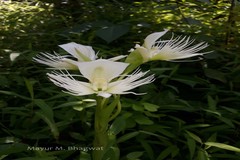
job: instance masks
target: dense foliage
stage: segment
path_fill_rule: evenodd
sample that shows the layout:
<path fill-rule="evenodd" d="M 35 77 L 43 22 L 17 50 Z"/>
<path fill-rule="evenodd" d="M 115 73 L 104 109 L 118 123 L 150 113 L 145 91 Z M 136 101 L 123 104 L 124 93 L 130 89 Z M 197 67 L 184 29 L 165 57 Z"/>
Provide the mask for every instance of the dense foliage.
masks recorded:
<path fill-rule="evenodd" d="M 191 60 L 185 63 L 173 62 L 153 62 L 143 65 L 143 69 L 150 69 L 156 76 L 154 83 L 138 88 L 139 92 L 148 92 L 144 96 L 127 95 L 122 97 L 122 113 L 111 125 L 111 129 L 114 134 L 118 134 L 117 141 L 121 151 L 121 159 L 134 160 L 138 159 L 161 160 L 200 160 L 239 159 L 240 141 L 240 57 L 239 53 L 240 45 L 240 5 L 238 1 L 218 0 L 190 0 L 120 1 L 115 0 L 109 1 L 100 0 L 94 1 L 86 0 L 78 1 L 36 0 L 34 1 L 0 1 L 0 20 L 2 24 L 0 28 L 0 107 L 1 111 L 0 154 L 0 159 L 38 160 L 69 159 L 89 159 L 92 150 L 85 148 L 92 146 L 93 132 L 93 117 L 95 106 L 91 96 L 74 97 L 63 92 L 49 81 L 45 75 L 47 71 L 46 67 L 33 62 L 31 58 L 40 52 L 53 52 L 64 53 L 57 46 L 64 43 L 73 42 L 94 46 L 101 57 L 108 57 L 126 54 L 136 43 L 140 43 L 150 33 L 160 31 L 166 28 L 177 35 L 190 36 L 198 42 L 205 41 L 210 44 L 209 50 L 214 51 L 199 61 Z M 71 146 L 78 146 L 78 149 L 70 149 Z M 171 33 L 167 33 L 166 37 L 172 37 Z M 35 147 L 47 147 L 42 150 Z M 10 59 L 19 54 L 16 59 Z"/>

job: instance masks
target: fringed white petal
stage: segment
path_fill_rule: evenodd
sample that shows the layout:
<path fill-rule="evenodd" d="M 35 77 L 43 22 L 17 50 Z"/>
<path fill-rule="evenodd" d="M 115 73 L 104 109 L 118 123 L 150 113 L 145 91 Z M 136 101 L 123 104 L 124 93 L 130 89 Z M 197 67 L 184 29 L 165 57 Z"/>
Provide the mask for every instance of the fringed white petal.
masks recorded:
<path fill-rule="evenodd" d="M 46 53 L 41 53 L 37 55 L 35 55 L 37 56 L 32 59 L 37 62 L 51 67 L 56 69 L 77 69 L 77 66 L 70 62 L 73 62 L 73 60 L 66 58 L 68 56 L 62 56 L 56 53 L 52 54 Z"/>
<path fill-rule="evenodd" d="M 51 74 L 47 74 L 49 78 L 54 84 L 67 90 L 68 91 L 67 93 L 77 96 L 88 95 L 93 94 L 96 92 L 91 88 L 91 84 L 88 83 L 75 80 L 68 72 L 67 74 L 54 72 Z"/>
<path fill-rule="evenodd" d="M 209 46 L 208 45 L 208 44 L 203 42 L 193 45 L 191 44 L 193 44 L 195 40 L 190 40 L 190 37 L 183 37 L 181 40 L 181 36 L 180 36 L 163 43 L 165 42 L 160 42 L 156 44 L 155 48 L 157 48 L 157 52 L 156 50 L 151 60 L 168 60 L 166 61 L 181 59 L 188 58 L 196 56 L 201 56 L 204 54 L 208 53 L 210 52 L 201 53 L 197 53 L 200 51 Z"/>
<path fill-rule="evenodd" d="M 128 75 L 127 78 L 117 81 L 110 83 L 107 92 L 114 94 L 122 94 L 135 93 L 133 92 L 126 92 L 128 91 L 135 88 L 140 86 L 143 85 L 148 84 L 154 81 L 154 75 L 151 75 L 145 78 L 141 79 L 142 77 L 146 75 L 147 72 L 141 72 L 138 70 L 131 75 Z"/>

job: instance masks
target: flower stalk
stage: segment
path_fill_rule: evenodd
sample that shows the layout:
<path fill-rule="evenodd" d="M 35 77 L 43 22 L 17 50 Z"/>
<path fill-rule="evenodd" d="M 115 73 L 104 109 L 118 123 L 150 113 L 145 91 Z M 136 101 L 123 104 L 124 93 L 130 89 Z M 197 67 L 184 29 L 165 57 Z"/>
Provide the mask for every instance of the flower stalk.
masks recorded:
<path fill-rule="evenodd" d="M 114 100 L 113 101 L 110 105 L 106 105 L 106 101 L 110 100 L 108 99 L 106 99 L 98 96 L 97 98 L 96 96 L 97 104 L 95 112 L 94 129 L 95 130 L 94 134 L 94 138 L 93 147 L 96 148 L 101 148 L 101 150 L 93 150 L 93 155 L 92 153 L 93 160 L 101 160 L 106 159 L 106 153 L 111 150 L 112 145 L 115 143 L 116 139 L 116 135 L 112 135 L 112 133 L 109 133 L 108 128 L 109 130 L 109 122 L 117 117 L 121 110 L 121 105 L 119 100 L 119 96 L 114 96 Z"/>
<path fill-rule="evenodd" d="M 93 160 L 102 160 L 105 153 L 106 153 L 108 141 L 107 129 L 108 127 L 108 122 L 103 119 L 102 116 L 104 115 L 103 110 L 103 106 L 102 104 L 103 98 L 99 97 L 97 97 L 97 104 L 95 112 L 94 129 L 95 130 L 94 135 L 95 136 L 94 138 L 93 147 L 96 148 L 100 147 L 102 149 L 100 150 L 94 150 L 93 153 Z"/>

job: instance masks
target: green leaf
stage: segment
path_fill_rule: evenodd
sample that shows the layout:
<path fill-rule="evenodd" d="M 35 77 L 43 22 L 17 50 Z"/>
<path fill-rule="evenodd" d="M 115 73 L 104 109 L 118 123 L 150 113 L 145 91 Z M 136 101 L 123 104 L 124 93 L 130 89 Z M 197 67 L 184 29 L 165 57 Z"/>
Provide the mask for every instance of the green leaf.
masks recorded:
<path fill-rule="evenodd" d="M 136 111 L 144 112 L 142 111 L 144 111 L 144 107 L 140 105 L 133 104 L 132 108 Z"/>
<path fill-rule="evenodd" d="M 190 25 L 201 25 L 201 21 L 194 19 L 190 17 L 186 18 L 184 18 L 183 21 L 187 21 Z"/>
<path fill-rule="evenodd" d="M 80 159 L 78 160 L 91 160 L 91 155 L 90 154 L 83 151 L 81 151 L 80 154 Z"/>
<path fill-rule="evenodd" d="M 223 149 L 232 151 L 236 152 L 240 152 L 240 148 L 239 148 L 229 145 L 223 143 L 213 142 L 205 142 L 204 144 L 208 146 L 215 147 Z"/>
<path fill-rule="evenodd" d="M 138 131 L 134 131 L 136 132 L 131 132 L 126 134 L 122 136 L 117 139 L 117 143 L 121 143 L 127 141 L 127 140 L 137 136 L 139 133 Z"/>
<path fill-rule="evenodd" d="M 171 154 L 173 154 L 173 153 L 176 149 L 177 147 L 174 145 L 172 145 L 166 148 L 166 149 L 161 152 L 157 158 L 157 160 L 165 160 L 165 158 Z"/>
<path fill-rule="evenodd" d="M 14 92 L 6 91 L 0 90 L 0 93 L 3 94 L 10 95 L 14 97 L 18 97 L 22 99 L 29 100 L 31 101 L 32 99 L 28 97 L 24 96 L 21 95 Z"/>
<path fill-rule="evenodd" d="M 1 144 L 0 147 L 0 156 L 13 154 L 14 153 L 18 153 L 26 151 L 28 146 L 26 144 L 20 143 L 14 143 L 12 144 Z"/>
<path fill-rule="evenodd" d="M 222 116 L 221 113 L 221 112 L 207 109 L 204 109 L 202 110 L 212 114 L 216 114 L 218 116 Z"/>
<path fill-rule="evenodd" d="M 116 135 L 125 129 L 126 123 L 126 121 L 124 117 L 117 117 L 112 124 L 109 129 L 109 132 L 112 134 Z"/>
<path fill-rule="evenodd" d="M 232 121 L 233 120 L 223 117 L 217 117 L 217 118 L 228 125 L 233 128 L 235 128 L 235 126 Z"/>
<path fill-rule="evenodd" d="M 216 110 L 217 102 L 217 101 L 212 98 L 212 97 L 208 95 L 208 105 L 211 110 Z"/>
<path fill-rule="evenodd" d="M 208 0 L 196 0 L 198 1 L 210 4 L 210 1 Z"/>
<path fill-rule="evenodd" d="M 40 99 L 35 99 L 33 102 L 39 107 L 46 117 L 49 117 L 47 118 L 52 120 L 53 118 L 53 111 L 51 107 L 46 104 L 44 100 Z"/>
<path fill-rule="evenodd" d="M 154 122 L 147 117 L 141 114 L 137 114 L 139 115 L 135 115 L 134 119 L 138 124 L 145 125 L 150 125 L 154 123 Z"/>
<path fill-rule="evenodd" d="M 110 147 L 108 151 L 106 151 L 108 152 L 104 154 L 103 159 L 109 160 L 113 159 L 111 160 L 116 160 L 114 159 L 118 160 L 120 156 L 120 151 L 118 147 Z"/>
<path fill-rule="evenodd" d="M 166 130 L 166 129 L 158 127 L 157 132 L 158 132 L 166 136 L 166 137 L 175 138 L 176 136 L 177 135 L 173 134 L 174 133 Z"/>
<path fill-rule="evenodd" d="M 190 159 L 194 159 L 193 158 L 195 152 L 196 146 L 196 141 L 191 138 L 187 137 L 187 143 L 190 153 Z"/>
<path fill-rule="evenodd" d="M 118 105 L 119 102 L 120 104 L 119 97 L 118 95 L 117 98 L 115 98 L 113 102 L 109 105 L 105 107 L 102 111 L 103 114 L 101 116 L 101 121 L 105 122 L 103 123 L 108 123 L 109 119 L 112 114 L 112 113 L 117 105 Z"/>
<path fill-rule="evenodd" d="M 187 134 L 196 141 L 202 144 L 203 143 L 201 139 L 199 139 L 201 138 L 191 132 L 187 131 L 186 132 Z"/>
<path fill-rule="evenodd" d="M 147 153 L 150 160 L 155 160 L 154 155 L 153 149 L 152 149 L 151 145 L 149 145 L 144 139 L 143 141 L 142 139 L 141 144 Z"/>
<path fill-rule="evenodd" d="M 225 77 L 225 74 L 217 70 L 211 69 L 205 69 L 205 75 L 209 78 L 220 81 L 221 82 L 226 83 L 227 81 Z"/>
<path fill-rule="evenodd" d="M 201 149 L 198 151 L 197 160 L 210 160 L 208 157 L 208 153 L 204 150 Z"/>
<path fill-rule="evenodd" d="M 126 155 L 128 156 L 125 156 L 129 159 L 127 160 L 136 160 L 143 155 L 144 152 L 132 152 Z"/>
<path fill-rule="evenodd" d="M 128 32 L 129 30 L 129 26 L 127 25 L 115 25 L 111 26 L 105 27 L 101 29 L 96 31 L 96 35 L 104 40 L 108 43 L 109 43 L 117 39 Z"/>
<path fill-rule="evenodd" d="M 48 116 L 44 116 L 46 115 L 42 112 L 36 112 L 36 115 L 43 119 L 48 125 L 49 126 L 52 133 L 55 139 L 58 139 L 59 135 L 59 132 L 57 127 L 54 121 L 52 120 L 54 119 L 49 119 L 49 117 Z"/>
<path fill-rule="evenodd" d="M 33 86 L 36 81 L 31 80 L 24 78 L 25 83 L 28 90 L 30 94 L 32 100 L 33 98 L 34 100 L 34 95 Z"/>
<path fill-rule="evenodd" d="M 153 104 L 147 103 L 143 103 L 145 109 L 151 112 L 156 112 L 158 110 L 159 106 Z"/>

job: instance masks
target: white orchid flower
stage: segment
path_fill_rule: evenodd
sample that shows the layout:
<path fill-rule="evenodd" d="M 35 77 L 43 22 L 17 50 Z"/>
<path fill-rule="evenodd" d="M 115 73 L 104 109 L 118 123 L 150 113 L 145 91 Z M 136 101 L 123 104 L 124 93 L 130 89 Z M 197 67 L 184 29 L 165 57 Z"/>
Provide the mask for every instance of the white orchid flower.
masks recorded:
<path fill-rule="evenodd" d="M 96 94 L 103 97 L 107 98 L 114 94 L 127 94 L 131 93 L 136 94 L 136 93 L 128 91 L 142 85 L 151 83 L 154 79 L 154 76 L 152 75 L 142 79 L 141 78 L 146 75 L 147 72 L 142 72 L 138 70 L 134 72 L 134 73 L 130 75 L 124 76 L 124 80 L 121 74 L 122 74 L 129 64 L 121 62 L 115 62 L 108 60 L 100 59 L 95 61 L 85 62 L 78 63 L 78 67 L 82 76 L 89 80 L 88 82 L 78 81 L 73 76 L 68 73 L 67 74 L 54 72 L 51 74 L 47 74 L 50 79 L 54 84 L 67 90 L 71 94 L 77 96 Z"/>
<path fill-rule="evenodd" d="M 66 55 L 62 56 L 56 53 L 52 54 L 54 55 L 47 53 L 41 53 L 35 57 L 33 59 L 37 62 L 51 67 L 57 69 L 62 69 L 73 70 L 78 69 L 77 65 L 75 65 L 79 62 L 93 61 L 97 59 L 97 56 L 95 52 L 91 46 L 89 46 L 78 44 L 74 42 L 70 42 L 70 43 L 59 45 L 59 47 L 60 47 L 70 54 L 71 55 Z M 111 58 L 112 61 L 115 61 L 123 58 L 126 56 L 121 55 L 116 57 Z"/>
<path fill-rule="evenodd" d="M 194 45 L 191 44 L 193 44 L 195 40 L 190 40 L 190 37 L 186 37 L 181 38 L 181 36 L 174 38 L 173 37 L 169 40 L 165 41 L 156 41 L 165 34 L 168 30 L 165 30 L 161 32 L 156 32 L 149 35 L 145 38 L 144 43 L 141 47 L 138 43 L 135 47 L 135 50 L 133 49 L 129 51 L 137 51 L 142 55 L 143 61 L 144 62 L 150 61 L 153 60 L 164 60 L 169 61 L 181 59 L 188 58 L 205 54 L 210 52 L 200 53 L 199 52 L 199 51 L 209 46 L 208 45 L 208 44 L 204 42 L 199 43 Z"/>

